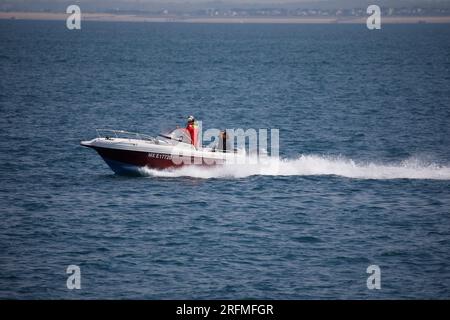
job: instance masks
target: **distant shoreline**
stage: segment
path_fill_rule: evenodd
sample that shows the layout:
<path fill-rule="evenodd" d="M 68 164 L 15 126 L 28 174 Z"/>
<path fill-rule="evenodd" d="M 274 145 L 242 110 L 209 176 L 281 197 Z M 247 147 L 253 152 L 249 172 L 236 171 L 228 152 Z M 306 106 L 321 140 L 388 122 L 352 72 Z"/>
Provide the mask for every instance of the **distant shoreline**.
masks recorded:
<path fill-rule="evenodd" d="M 251 24 L 365 24 L 367 17 L 322 17 L 318 18 L 314 17 L 221 17 L 205 17 L 153 16 L 122 14 L 96 13 L 82 13 L 82 21 L 129 22 L 158 22 L 195 23 L 225 23 L 238 24 L 242 23 Z M 25 12 L 0 12 L 0 20 L 58 20 L 56 21 L 66 20 L 69 14 L 61 13 Z M 381 22 L 388 24 L 414 24 L 419 23 L 442 24 L 450 23 L 450 16 L 443 16 L 421 17 L 412 16 L 408 17 L 400 16 L 391 16 L 385 17 L 381 16 Z"/>

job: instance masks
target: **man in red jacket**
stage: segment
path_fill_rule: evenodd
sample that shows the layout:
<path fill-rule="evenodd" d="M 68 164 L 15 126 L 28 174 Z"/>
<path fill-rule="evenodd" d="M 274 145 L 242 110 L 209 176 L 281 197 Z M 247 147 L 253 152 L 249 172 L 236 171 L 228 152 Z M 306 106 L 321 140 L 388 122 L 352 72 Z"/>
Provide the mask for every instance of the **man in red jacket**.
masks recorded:
<path fill-rule="evenodd" d="M 191 142 L 197 149 L 198 145 L 198 140 L 197 142 L 198 136 L 198 126 L 196 122 L 194 117 L 192 115 L 188 117 L 188 121 L 187 126 L 186 128 L 190 135 L 191 139 Z"/>

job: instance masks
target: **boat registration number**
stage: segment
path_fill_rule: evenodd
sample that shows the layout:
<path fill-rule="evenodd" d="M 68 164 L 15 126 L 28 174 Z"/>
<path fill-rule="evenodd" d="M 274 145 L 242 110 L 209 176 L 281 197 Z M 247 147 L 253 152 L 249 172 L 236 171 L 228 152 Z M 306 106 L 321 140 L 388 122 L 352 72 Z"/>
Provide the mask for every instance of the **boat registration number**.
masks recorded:
<path fill-rule="evenodd" d="M 148 157 L 152 158 L 163 159 L 171 160 L 172 158 L 172 156 L 168 154 L 152 153 L 148 153 Z"/>

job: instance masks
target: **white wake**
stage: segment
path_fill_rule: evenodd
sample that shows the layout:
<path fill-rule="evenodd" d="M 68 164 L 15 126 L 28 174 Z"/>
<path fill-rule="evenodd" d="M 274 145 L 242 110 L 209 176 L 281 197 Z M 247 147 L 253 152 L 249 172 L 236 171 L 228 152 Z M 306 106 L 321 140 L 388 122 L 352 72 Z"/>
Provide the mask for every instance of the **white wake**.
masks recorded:
<path fill-rule="evenodd" d="M 213 178 L 243 178 L 256 175 L 271 176 L 298 176 L 331 175 L 359 179 L 423 179 L 450 180 L 450 167 L 438 165 L 433 163 L 427 163 L 415 158 L 411 158 L 397 163 L 388 163 L 358 162 L 342 157 L 331 157 L 316 155 L 302 155 L 295 159 L 291 159 L 269 158 L 259 163 L 255 164 L 248 163 L 244 164 L 230 164 L 219 166 L 210 167 L 204 166 L 187 166 L 176 169 L 158 170 L 150 169 L 146 168 L 141 170 L 142 175 L 164 177 L 190 177 L 206 179 Z"/>

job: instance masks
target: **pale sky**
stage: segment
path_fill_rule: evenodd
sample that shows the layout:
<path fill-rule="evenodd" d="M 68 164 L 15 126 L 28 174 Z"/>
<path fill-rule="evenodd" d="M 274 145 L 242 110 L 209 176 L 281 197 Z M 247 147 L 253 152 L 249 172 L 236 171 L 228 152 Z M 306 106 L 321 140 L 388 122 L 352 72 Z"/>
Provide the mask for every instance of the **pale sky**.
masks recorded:
<path fill-rule="evenodd" d="M 340 8 L 349 8 L 362 7 L 375 3 L 381 6 L 391 7 L 428 6 L 449 8 L 450 4 L 450 0 L 0 0 L 0 10 L 12 10 L 16 9 L 23 10 L 58 10 L 71 4 L 77 4 L 82 5 L 86 8 L 96 10 L 114 10 L 118 9 L 123 10 L 153 10 L 163 8 L 178 8 L 182 9 L 234 7 L 238 8 L 267 6 L 270 7 L 308 7 L 323 8 L 327 7 Z"/>

